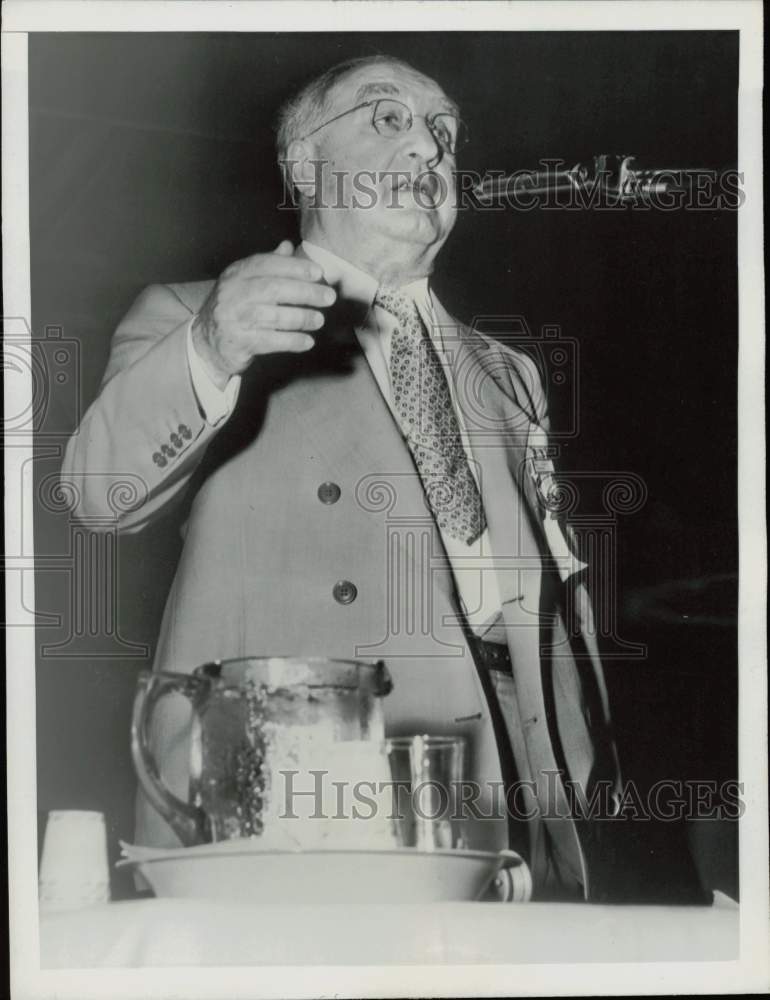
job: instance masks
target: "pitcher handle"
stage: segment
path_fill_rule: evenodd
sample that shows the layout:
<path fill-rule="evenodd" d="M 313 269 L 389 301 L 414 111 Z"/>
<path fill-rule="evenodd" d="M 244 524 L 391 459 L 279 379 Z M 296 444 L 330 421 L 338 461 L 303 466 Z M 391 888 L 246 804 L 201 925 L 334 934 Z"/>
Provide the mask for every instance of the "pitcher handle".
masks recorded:
<path fill-rule="evenodd" d="M 140 783 L 150 802 L 170 825 L 186 848 L 206 842 L 210 839 L 208 818 L 203 810 L 180 799 L 169 790 L 162 779 L 149 745 L 148 730 L 154 710 L 158 702 L 164 695 L 174 692 L 183 694 L 193 702 L 200 690 L 201 679 L 188 674 L 156 673 L 144 672 L 139 675 L 137 692 L 134 701 L 131 730 L 131 750 L 133 761 Z"/>

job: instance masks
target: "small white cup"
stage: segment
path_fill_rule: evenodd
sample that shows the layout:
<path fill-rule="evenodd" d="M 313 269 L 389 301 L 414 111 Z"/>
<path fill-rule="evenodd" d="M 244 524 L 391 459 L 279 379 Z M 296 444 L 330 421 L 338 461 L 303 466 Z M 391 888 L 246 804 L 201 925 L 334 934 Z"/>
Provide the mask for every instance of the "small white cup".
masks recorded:
<path fill-rule="evenodd" d="M 75 909 L 109 901 L 110 897 L 105 818 L 102 812 L 66 810 L 49 812 L 45 834 L 39 876 L 39 901 L 41 911 L 48 912 Z"/>

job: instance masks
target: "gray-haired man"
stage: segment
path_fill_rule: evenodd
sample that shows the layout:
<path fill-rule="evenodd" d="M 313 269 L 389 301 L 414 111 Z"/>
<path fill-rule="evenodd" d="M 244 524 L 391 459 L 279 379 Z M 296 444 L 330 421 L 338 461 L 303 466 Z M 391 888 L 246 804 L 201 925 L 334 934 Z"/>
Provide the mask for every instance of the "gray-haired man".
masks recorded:
<path fill-rule="evenodd" d="M 68 448 L 63 474 L 132 472 L 147 484 L 147 493 L 123 519 L 124 530 L 138 530 L 185 494 L 193 494 L 185 545 L 166 609 L 155 661 L 156 669 L 191 670 L 205 660 L 271 652 L 385 659 L 396 685 L 385 706 L 390 733 L 463 733 L 471 743 L 472 774 L 480 788 L 470 846 L 497 848 L 508 845 L 505 811 L 488 820 L 501 780 L 522 782 L 513 803 L 530 819 L 528 851 L 537 888 L 558 885 L 594 898 L 602 895 L 603 867 L 589 823 L 575 820 L 570 781 L 588 798 L 601 781 L 616 791 L 618 776 L 603 677 L 579 564 L 544 500 L 548 481 L 546 403 L 532 359 L 466 328 L 448 315 L 429 287 L 435 260 L 455 224 L 454 172 L 464 130 L 455 105 L 435 82 L 399 60 L 380 57 L 346 63 L 313 82 L 284 109 L 279 130 L 279 157 L 298 197 L 301 241 L 230 264 L 215 282 L 149 287 L 117 329 L 102 389 Z M 184 796 L 187 782 L 186 711 L 171 703 L 156 720 L 155 747 L 168 785 Z M 148 843 L 174 843 L 173 834 L 146 801 L 140 801 L 138 837 Z M 83 491 L 82 511 L 92 515 L 106 505 L 102 475 Z M 568 592 L 583 628 L 569 636 L 565 623 Z"/>

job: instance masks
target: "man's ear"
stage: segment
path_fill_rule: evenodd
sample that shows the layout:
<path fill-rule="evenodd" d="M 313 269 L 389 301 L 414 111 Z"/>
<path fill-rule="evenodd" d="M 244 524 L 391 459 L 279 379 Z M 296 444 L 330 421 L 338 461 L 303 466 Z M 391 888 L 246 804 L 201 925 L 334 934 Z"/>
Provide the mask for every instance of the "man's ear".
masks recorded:
<path fill-rule="evenodd" d="M 295 140 L 288 145 L 285 163 L 287 178 L 302 200 L 311 201 L 320 193 L 321 177 L 321 163 L 314 145 L 306 140 Z"/>

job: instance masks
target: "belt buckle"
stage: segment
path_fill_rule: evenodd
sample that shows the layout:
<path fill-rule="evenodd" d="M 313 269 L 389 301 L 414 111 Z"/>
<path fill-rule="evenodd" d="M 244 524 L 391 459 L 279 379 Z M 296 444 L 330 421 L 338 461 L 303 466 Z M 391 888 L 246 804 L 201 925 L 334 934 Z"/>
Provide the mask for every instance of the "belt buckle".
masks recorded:
<path fill-rule="evenodd" d="M 481 657 L 488 669 L 501 669 L 506 672 L 511 672 L 510 656 L 507 645 L 495 643 L 487 642 L 483 640 L 479 640 L 481 647 Z"/>

